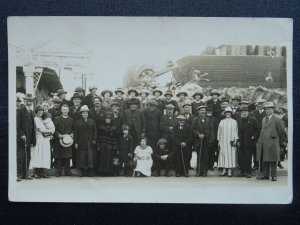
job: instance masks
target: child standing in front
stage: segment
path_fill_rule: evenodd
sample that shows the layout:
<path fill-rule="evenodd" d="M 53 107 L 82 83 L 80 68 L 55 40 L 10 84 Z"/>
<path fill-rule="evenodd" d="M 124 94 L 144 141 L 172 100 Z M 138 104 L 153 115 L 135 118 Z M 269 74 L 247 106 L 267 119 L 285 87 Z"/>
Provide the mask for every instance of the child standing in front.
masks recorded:
<path fill-rule="evenodd" d="M 152 156 L 153 152 L 153 151 L 151 147 L 147 145 L 147 138 L 141 138 L 140 143 L 140 145 L 136 147 L 134 153 L 135 155 L 134 160 L 136 163 L 135 174 L 133 175 L 138 176 L 151 176 L 151 168 L 153 164 Z"/>
<path fill-rule="evenodd" d="M 122 131 L 123 133 L 120 138 L 119 141 L 119 146 L 120 162 L 121 168 L 125 169 L 124 170 L 124 176 L 127 176 L 132 175 L 132 168 L 133 150 L 133 141 L 131 136 L 129 133 L 129 128 L 127 125 L 123 125 L 122 127 Z"/>

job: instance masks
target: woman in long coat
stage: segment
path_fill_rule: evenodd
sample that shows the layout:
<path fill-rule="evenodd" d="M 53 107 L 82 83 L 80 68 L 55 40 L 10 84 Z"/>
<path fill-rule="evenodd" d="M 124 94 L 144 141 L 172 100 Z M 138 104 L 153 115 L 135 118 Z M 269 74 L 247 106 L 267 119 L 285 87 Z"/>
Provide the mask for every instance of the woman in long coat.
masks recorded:
<path fill-rule="evenodd" d="M 95 148 L 97 136 L 97 132 L 96 125 L 94 120 L 88 117 L 89 108 L 85 105 L 83 105 L 80 110 L 82 117 L 82 118 L 76 121 L 75 129 L 74 134 L 75 148 L 77 151 L 77 167 L 82 171 L 81 176 L 93 176 L 93 175 Z"/>
<path fill-rule="evenodd" d="M 118 146 L 117 148 L 117 130 L 116 126 L 114 126 L 112 119 L 112 117 L 110 113 L 106 113 L 105 118 L 103 124 L 101 124 L 99 128 L 98 141 L 98 172 L 105 176 L 109 175 L 113 175 L 116 174 L 115 168 L 113 164 L 113 160 L 117 157 Z"/>
<path fill-rule="evenodd" d="M 34 168 L 34 178 L 49 178 L 49 177 L 45 175 L 45 169 L 50 169 L 51 160 L 50 139 L 51 135 L 54 133 L 55 129 L 54 125 L 51 119 L 52 118 L 43 118 L 44 108 L 40 105 L 38 105 L 35 109 L 36 116 L 34 119 L 36 127 L 36 146 L 33 147 L 32 152 L 31 167 Z"/>
<path fill-rule="evenodd" d="M 228 176 L 231 177 L 232 175 L 232 169 L 236 167 L 237 160 L 236 149 L 237 151 L 236 144 L 238 140 L 238 126 L 237 121 L 231 118 L 232 114 L 232 110 L 229 106 L 225 110 L 225 114 L 226 118 L 222 120 L 221 121 L 219 125 L 217 139 L 219 142 L 219 150 L 218 167 L 223 168 L 223 173 L 222 171 L 221 176 L 225 176 L 228 169 Z"/>

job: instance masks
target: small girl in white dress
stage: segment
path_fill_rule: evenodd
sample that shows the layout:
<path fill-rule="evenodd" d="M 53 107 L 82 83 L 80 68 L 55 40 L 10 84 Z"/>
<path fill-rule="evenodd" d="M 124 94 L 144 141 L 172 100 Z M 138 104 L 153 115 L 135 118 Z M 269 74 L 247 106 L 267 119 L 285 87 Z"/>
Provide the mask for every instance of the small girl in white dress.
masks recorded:
<path fill-rule="evenodd" d="M 153 152 L 152 148 L 151 147 L 147 145 L 147 140 L 146 138 L 142 138 L 140 142 L 140 145 L 135 148 L 134 153 L 135 154 L 134 161 L 136 161 L 136 166 L 135 170 L 136 176 L 151 176 L 151 168 L 153 164 L 152 156 Z"/>

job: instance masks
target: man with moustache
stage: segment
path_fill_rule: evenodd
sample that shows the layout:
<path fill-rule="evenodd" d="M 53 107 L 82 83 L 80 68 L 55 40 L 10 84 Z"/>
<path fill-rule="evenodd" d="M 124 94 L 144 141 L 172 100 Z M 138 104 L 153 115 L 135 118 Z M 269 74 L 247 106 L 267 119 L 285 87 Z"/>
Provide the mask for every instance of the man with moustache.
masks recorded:
<path fill-rule="evenodd" d="M 67 104 L 69 106 L 71 105 L 70 101 L 66 100 L 66 96 L 67 92 L 63 89 L 59 89 L 57 92 L 57 98 L 58 96 L 61 100 L 61 105 Z"/>
<path fill-rule="evenodd" d="M 240 108 L 241 116 L 237 119 L 238 125 L 239 140 L 238 145 L 239 145 L 238 160 L 241 172 L 238 176 L 241 177 L 251 178 L 251 170 L 252 154 L 256 149 L 256 142 L 259 135 L 259 127 L 257 119 L 249 116 L 249 108 L 247 107 L 242 107 L 244 108 Z"/>
<path fill-rule="evenodd" d="M 285 148 L 287 144 L 287 139 L 285 133 L 284 126 L 282 120 L 274 114 L 274 110 L 275 106 L 274 106 L 273 102 L 266 102 L 264 105 L 264 109 L 266 112 L 266 117 L 263 118 L 262 123 L 262 129 L 259 136 L 256 146 L 257 152 L 257 158 L 261 160 L 263 164 L 263 172 L 262 170 L 263 175 L 256 178 L 262 180 L 269 180 L 270 170 L 271 170 L 271 181 L 277 181 L 277 163 L 280 159 L 280 155 L 281 149 Z"/>
<path fill-rule="evenodd" d="M 140 104 L 139 100 L 135 98 L 131 98 L 128 102 L 130 109 L 124 111 L 124 124 L 129 126 L 129 133 L 132 135 L 134 147 L 138 146 L 142 137 L 144 137 L 146 129 L 146 123 L 145 119 L 144 114 L 143 112 L 137 109 Z"/>
<path fill-rule="evenodd" d="M 53 122 L 55 118 L 61 115 L 61 110 L 60 105 L 61 107 L 61 101 L 62 103 L 61 99 L 56 96 L 54 96 L 52 102 L 53 100 L 53 107 L 48 110 L 50 111 L 48 111 L 52 116 L 52 117 Z"/>
<path fill-rule="evenodd" d="M 198 107 L 199 115 L 199 116 L 194 119 L 192 123 L 192 127 L 195 143 L 195 145 L 197 153 L 197 176 L 202 176 L 206 177 L 209 166 L 209 147 L 213 142 L 215 138 L 213 123 L 206 115 L 206 112 L 207 106 L 203 105 Z"/>
<path fill-rule="evenodd" d="M 185 176 L 185 177 L 189 177 L 189 169 L 190 161 L 189 156 L 191 149 L 192 134 L 192 130 L 191 126 L 185 123 L 186 118 L 182 115 L 176 117 L 178 124 L 174 127 L 173 148 L 175 160 L 174 164 L 176 173 L 176 177 Z"/>
<path fill-rule="evenodd" d="M 30 148 L 36 145 L 35 125 L 34 120 L 34 114 L 32 110 L 32 106 L 33 98 L 32 94 L 26 94 L 23 98 L 25 106 L 21 107 L 17 110 L 17 181 L 21 181 L 21 179 L 26 179 L 30 180 L 33 178 L 30 176 L 28 176 L 28 171 L 31 158 L 31 153 Z"/>
<path fill-rule="evenodd" d="M 148 139 L 148 144 L 154 151 L 156 148 L 157 142 L 160 137 L 160 131 L 159 126 L 160 124 L 161 112 L 156 109 L 156 108 L 158 105 L 159 104 L 155 101 L 157 100 L 149 100 L 147 104 L 148 106 L 148 108 L 144 110 L 144 115 L 146 123 L 146 132 L 145 134 Z"/>

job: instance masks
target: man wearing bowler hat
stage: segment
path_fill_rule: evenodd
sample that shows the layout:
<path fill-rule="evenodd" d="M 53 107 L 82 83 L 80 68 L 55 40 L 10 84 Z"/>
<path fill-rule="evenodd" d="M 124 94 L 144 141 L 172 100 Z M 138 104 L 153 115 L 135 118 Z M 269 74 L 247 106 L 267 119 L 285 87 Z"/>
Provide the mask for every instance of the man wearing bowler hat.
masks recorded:
<path fill-rule="evenodd" d="M 138 99 L 139 94 L 137 90 L 133 88 L 129 88 L 131 89 L 128 89 L 127 94 L 128 94 L 128 98 L 125 103 L 125 110 L 131 109 L 130 108 L 130 103 L 131 101 L 129 100 L 133 99 L 137 99 L 134 101 L 138 102 L 137 108 L 139 109 L 140 107 L 140 101 Z"/>
<path fill-rule="evenodd" d="M 28 170 L 31 158 L 30 147 L 36 145 L 35 125 L 34 120 L 34 115 L 32 110 L 32 106 L 33 98 L 32 94 L 26 94 L 23 98 L 25 105 L 17 110 L 17 181 L 20 181 L 22 179 L 32 179 L 32 177 L 28 176 Z"/>
<path fill-rule="evenodd" d="M 257 119 L 253 117 L 249 116 L 249 108 L 244 106 L 245 107 L 240 108 L 240 112 L 241 114 L 239 118 L 237 119 L 238 125 L 239 140 L 238 144 L 239 148 L 238 155 L 238 163 L 240 167 L 241 172 L 238 176 L 249 178 L 251 178 L 251 170 L 252 156 L 254 151 L 256 151 L 256 142 L 259 135 L 259 127 Z"/>
<path fill-rule="evenodd" d="M 185 123 L 186 118 L 182 115 L 176 117 L 178 124 L 174 127 L 173 148 L 175 160 L 174 164 L 177 177 L 182 176 L 189 177 L 190 158 L 189 159 L 191 149 L 192 135 L 192 130 L 191 126 Z"/>
<path fill-rule="evenodd" d="M 262 160 L 263 166 L 263 171 L 262 176 L 258 176 L 257 179 L 262 180 L 269 180 L 270 174 L 271 169 L 271 181 L 277 181 L 277 162 L 280 161 L 280 155 L 281 149 L 285 148 L 287 143 L 283 122 L 276 116 L 275 116 L 273 112 L 275 107 L 273 102 L 266 102 L 264 105 L 264 109 L 266 112 L 266 117 L 263 118 L 262 123 L 262 129 L 259 136 L 256 146 L 257 150 L 257 158 Z"/>
<path fill-rule="evenodd" d="M 239 112 L 240 108 L 239 110 L 239 105 L 241 101 L 241 96 L 235 95 L 231 100 L 231 106 L 233 114 L 234 115 Z"/>
<path fill-rule="evenodd" d="M 219 117 L 219 116 L 221 112 L 221 107 L 220 103 L 221 104 L 219 99 L 218 98 L 220 95 L 219 91 L 215 89 L 212 89 L 210 92 L 210 96 L 213 97 L 206 102 L 207 106 L 211 107 L 213 110 L 213 116 L 218 117 Z"/>
<path fill-rule="evenodd" d="M 52 117 L 53 122 L 56 117 L 61 115 L 61 104 L 62 100 L 59 97 L 55 96 L 54 95 L 52 102 L 53 100 L 53 107 L 49 109 L 49 113 L 53 116 Z"/>
<path fill-rule="evenodd" d="M 146 123 L 145 119 L 144 114 L 143 112 L 138 110 L 138 106 L 140 103 L 138 99 L 134 98 L 133 98 L 128 101 L 128 104 L 130 108 L 130 109 L 124 111 L 124 124 L 125 124 L 129 126 L 129 131 L 133 138 L 133 144 L 135 148 L 138 144 L 139 146 L 140 138 L 145 135 L 146 127 Z"/>
<path fill-rule="evenodd" d="M 213 124 L 212 120 L 207 117 L 206 112 L 207 107 L 206 105 L 202 105 L 198 107 L 199 115 L 193 120 L 192 125 L 193 134 L 197 153 L 197 176 L 202 176 L 206 177 L 207 176 L 207 172 L 209 168 L 209 147 L 213 142 L 215 138 L 215 136 Z"/>
<path fill-rule="evenodd" d="M 80 109 L 81 107 L 82 98 L 79 94 L 75 92 L 72 97 L 71 100 L 73 104 L 73 106 L 71 106 L 69 112 L 69 116 L 73 118 L 74 121 L 78 121 L 76 120 L 81 119 Z"/>
<path fill-rule="evenodd" d="M 70 160 L 72 157 L 72 147 L 73 141 L 69 143 L 69 140 L 73 139 L 74 130 L 75 126 L 74 121 L 68 114 L 69 113 L 69 109 L 68 105 L 65 104 L 61 106 L 62 115 L 55 118 L 54 121 L 55 129 L 54 138 L 54 142 L 53 155 L 55 159 L 56 163 L 56 176 L 59 177 L 62 175 L 62 167 L 64 167 L 66 176 L 72 176 L 72 174 L 70 168 Z M 65 141 L 67 140 L 68 142 Z"/>

